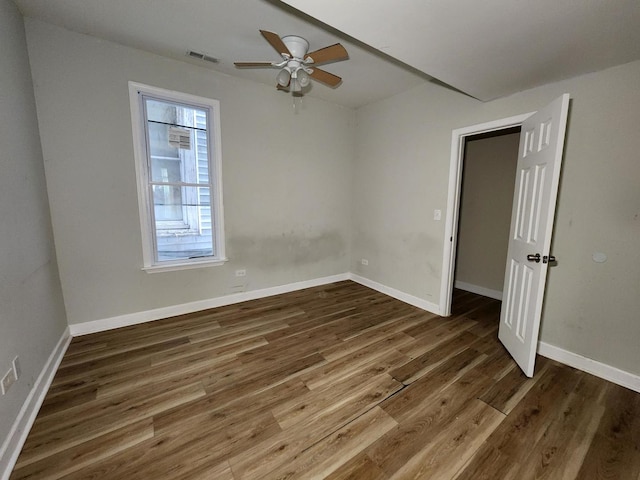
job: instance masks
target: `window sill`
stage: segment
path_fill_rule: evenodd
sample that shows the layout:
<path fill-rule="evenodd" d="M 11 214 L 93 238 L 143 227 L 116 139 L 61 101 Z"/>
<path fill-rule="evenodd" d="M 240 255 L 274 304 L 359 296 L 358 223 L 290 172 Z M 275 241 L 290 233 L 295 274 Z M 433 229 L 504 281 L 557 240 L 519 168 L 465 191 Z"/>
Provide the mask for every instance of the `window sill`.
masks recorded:
<path fill-rule="evenodd" d="M 142 270 L 148 273 L 158 273 L 170 271 L 176 271 L 208 267 L 219 266 L 224 264 L 228 261 L 227 257 L 222 259 L 211 260 L 192 262 L 179 262 L 148 266 L 143 267 Z"/>

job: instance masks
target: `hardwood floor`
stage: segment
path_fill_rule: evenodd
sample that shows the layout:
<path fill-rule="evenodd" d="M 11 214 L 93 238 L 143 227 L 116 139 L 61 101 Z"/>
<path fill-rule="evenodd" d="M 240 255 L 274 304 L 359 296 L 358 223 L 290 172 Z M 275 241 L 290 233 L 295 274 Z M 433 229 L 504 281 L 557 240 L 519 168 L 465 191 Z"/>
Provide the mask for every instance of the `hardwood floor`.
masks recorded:
<path fill-rule="evenodd" d="M 73 339 L 17 462 L 11 479 L 332 479 L 633 479 L 640 479 L 640 394 L 538 356 L 535 378 L 526 379 L 496 339 L 500 302 L 456 290 L 453 316 L 443 319 L 349 281 Z"/>

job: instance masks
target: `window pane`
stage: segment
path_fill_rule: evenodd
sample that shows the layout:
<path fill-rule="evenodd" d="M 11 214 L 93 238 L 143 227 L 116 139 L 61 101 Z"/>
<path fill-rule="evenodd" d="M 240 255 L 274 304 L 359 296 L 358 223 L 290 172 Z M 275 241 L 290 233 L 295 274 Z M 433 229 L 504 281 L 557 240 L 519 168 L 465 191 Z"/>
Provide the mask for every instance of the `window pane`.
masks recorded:
<path fill-rule="evenodd" d="M 173 186 L 167 186 L 153 185 L 153 191 L 155 214 L 156 221 L 182 221 L 183 217 L 182 208 L 182 191 L 181 187 Z"/>
<path fill-rule="evenodd" d="M 147 119 L 151 121 L 169 123 L 176 123 L 175 109 L 176 105 L 175 103 L 147 98 L 145 99 L 147 114 Z"/>
<path fill-rule="evenodd" d="M 156 236 L 157 261 L 176 260 L 215 255 L 211 225 L 210 189 L 203 187 L 181 187 L 161 185 L 154 185 L 153 190 Z"/>
<path fill-rule="evenodd" d="M 197 112 L 206 116 L 206 111 L 207 110 L 191 106 L 182 105 L 177 103 L 150 98 L 145 96 L 145 100 L 147 112 L 147 119 L 151 121 L 177 124 L 178 125 L 182 125 L 182 124 L 176 114 L 178 110 L 185 110 L 193 112 Z M 167 110 L 169 109 L 174 109 L 171 111 Z"/>
<path fill-rule="evenodd" d="M 152 157 L 161 157 L 179 159 L 178 148 L 170 145 L 168 136 L 169 130 L 167 125 L 148 122 L 148 129 L 150 153 Z"/>
<path fill-rule="evenodd" d="M 181 163 L 178 158 L 173 159 L 152 157 L 152 182 L 177 183 L 181 182 L 182 177 L 181 170 Z"/>
<path fill-rule="evenodd" d="M 146 98 L 146 102 L 148 138 L 151 161 L 151 177 L 154 182 L 190 183 L 195 184 L 199 183 L 208 184 L 209 180 L 208 170 L 207 119 L 207 114 L 204 110 Z"/>

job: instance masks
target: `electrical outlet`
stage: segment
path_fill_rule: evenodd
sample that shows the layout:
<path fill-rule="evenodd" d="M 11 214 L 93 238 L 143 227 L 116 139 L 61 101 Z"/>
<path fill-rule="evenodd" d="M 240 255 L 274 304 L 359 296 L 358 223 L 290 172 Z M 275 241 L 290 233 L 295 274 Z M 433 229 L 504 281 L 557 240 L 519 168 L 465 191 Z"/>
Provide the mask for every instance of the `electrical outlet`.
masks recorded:
<path fill-rule="evenodd" d="M 369 264 L 368 260 L 363 258 L 362 260 L 361 258 L 361 264 L 365 266 L 367 266 Z"/>
<path fill-rule="evenodd" d="M 16 380 L 15 372 L 14 371 L 12 367 L 4 376 L 2 379 L 1 384 L 2 395 L 5 395 Z"/>
<path fill-rule="evenodd" d="M 20 378 L 21 374 L 21 369 L 18 356 L 17 356 L 13 359 L 12 364 L 13 368 L 16 379 L 17 380 Z"/>
<path fill-rule="evenodd" d="M 235 271 L 235 276 L 238 277 L 245 277 L 247 272 L 246 271 L 245 269 L 239 269 Z"/>

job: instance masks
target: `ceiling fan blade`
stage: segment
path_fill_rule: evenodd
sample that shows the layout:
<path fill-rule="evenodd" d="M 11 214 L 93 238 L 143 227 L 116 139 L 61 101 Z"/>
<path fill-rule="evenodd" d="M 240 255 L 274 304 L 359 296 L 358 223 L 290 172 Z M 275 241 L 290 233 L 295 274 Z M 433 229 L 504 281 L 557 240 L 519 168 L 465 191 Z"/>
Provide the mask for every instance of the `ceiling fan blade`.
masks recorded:
<path fill-rule="evenodd" d="M 312 67 L 309 75 L 316 80 L 321 82 L 329 86 L 334 87 L 338 86 L 342 81 L 341 77 L 335 75 L 318 68 Z"/>
<path fill-rule="evenodd" d="M 270 62 L 234 62 L 235 67 L 272 67 L 274 63 Z"/>
<path fill-rule="evenodd" d="M 345 48 L 339 43 L 323 48 L 307 54 L 305 57 L 305 60 L 310 57 L 313 61 L 311 64 L 316 65 L 333 61 L 339 61 L 344 60 L 348 58 L 348 54 Z"/>
<path fill-rule="evenodd" d="M 291 53 L 279 36 L 275 33 L 263 30 L 260 30 L 260 32 L 263 36 L 276 51 L 281 55 L 288 55 L 289 57 L 293 57 Z"/>

